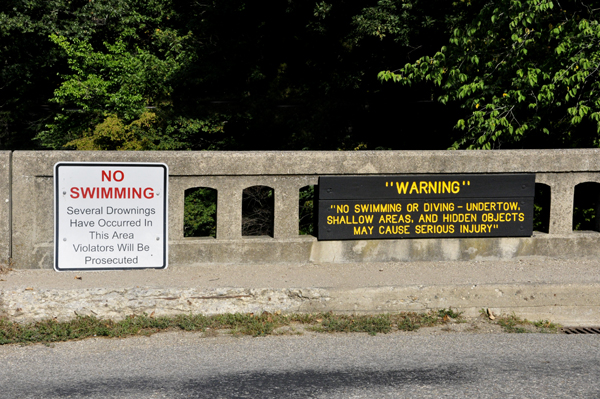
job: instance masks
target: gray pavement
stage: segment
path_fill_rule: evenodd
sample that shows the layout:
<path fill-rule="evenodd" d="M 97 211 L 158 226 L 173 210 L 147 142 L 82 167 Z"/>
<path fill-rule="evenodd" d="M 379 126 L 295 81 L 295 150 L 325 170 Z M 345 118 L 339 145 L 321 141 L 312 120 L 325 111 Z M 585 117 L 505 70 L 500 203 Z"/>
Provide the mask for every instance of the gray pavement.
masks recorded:
<path fill-rule="evenodd" d="M 205 338 L 193 333 L 165 333 L 152 336 L 123 339 L 95 339 L 57 344 L 51 347 L 36 345 L 24 347 L 13 345 L 0 347 L 0 398 L 298 398 L 597 398 L 600 394 L 599 374 L 600 337 L 596 335 L 579 336 L 532 334 L 463 334 L 420 335 L 413 333 L 380 334 L 374 337 L 363 334 L 312 334 L 258 338 L 237 338 L 227 337 Z"/>

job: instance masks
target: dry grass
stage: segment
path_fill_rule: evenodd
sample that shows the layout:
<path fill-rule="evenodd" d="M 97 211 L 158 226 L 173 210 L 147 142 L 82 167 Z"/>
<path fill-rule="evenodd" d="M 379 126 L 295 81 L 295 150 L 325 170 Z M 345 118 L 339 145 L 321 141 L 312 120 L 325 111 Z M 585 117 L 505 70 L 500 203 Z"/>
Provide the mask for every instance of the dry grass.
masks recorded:
<path fill-rule="evenodd" d="M 5 274 L 13 270 L 11 263 L 10 261 L 9 264 L 0 264 L 0 275 Z"/>
<path fill-rule="evenodd" d="M 158 332 L 178 330 L 200 332 L 206 337 L 213 337 L 224 334 L 257 336 L 300 334 L 304 331 L 323 333 L 345 333 L 360 332 L 372 335 L 401 331 L 415 331 L 423 327 L 442 327 L 440 331 L 453 331 L 453 326 L 466 325 L 460 313 L 449 308 L 425 313 L 405 312 L 393 314 L 355 315 L 327 313 L 305 314 L 274 314 L 266 312 L 261 314 L 226 314 L 210 316 L 198 315 L 183 315 L 171 317 L 155 317 L 147 315 L 130 316 L 121 321 L 105 320 L 90 316 L 79 316 L 75 319 L 65 322 L 50 320 L 31 323 L 16 323 L 0 317 L 0 345 L 7 344 L 49 343 L 98 337 L 122 338 L 135 335 L 150 335 Z M 517 317 L 503 315 L 491 320 L 481 317 L 479 323 L 500 326 L 505 332 L 514 333 L 536 332 L 557 333 L 559 326 L 548 321 L 531 322 Z"/>

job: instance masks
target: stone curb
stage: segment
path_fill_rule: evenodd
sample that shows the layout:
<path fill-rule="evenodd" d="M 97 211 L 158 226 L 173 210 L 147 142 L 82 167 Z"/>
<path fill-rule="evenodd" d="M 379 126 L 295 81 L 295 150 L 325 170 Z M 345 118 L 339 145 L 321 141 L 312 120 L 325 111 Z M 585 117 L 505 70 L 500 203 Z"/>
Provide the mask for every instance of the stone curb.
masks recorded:
<path fill-rule="evenodd" d="M 531 320 L 547 319 L 563 325 L 574 326 L 600 325 L 600 283 L 588 284 L 507 284 L 369 287 L 348 289 L 340 288 L 284 288 L 280 289 L 262 288 L 161 288 L 136 287 L 107 289 L 103 288 L 87 288 L 75 289 L 19 288 L 0 291 L 0 315 L 17 322 L 37 321 L 47 319 L 68 320 L 80 315 L 93 315 L 100 318 L 120 319 L 133 314 L 153 314 L 157 316 L 169 316 L 200 313 L 208 315 L 227 313 L 297 312 L 374 313 L 409 311 L 421 312 L 452 307 L 471 317 L 478 315 L 481 309 L 489 308 L 496 314 L 513 314 Z"/>

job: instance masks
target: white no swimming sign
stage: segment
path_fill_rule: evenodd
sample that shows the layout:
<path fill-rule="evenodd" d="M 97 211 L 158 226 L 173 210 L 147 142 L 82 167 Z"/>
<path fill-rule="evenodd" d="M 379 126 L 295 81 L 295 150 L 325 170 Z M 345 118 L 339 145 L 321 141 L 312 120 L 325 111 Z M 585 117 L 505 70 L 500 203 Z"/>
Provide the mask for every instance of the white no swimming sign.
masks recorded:
<path fill-rule="evenodd" d="M 55 226 L 55 251 L 54 266 L 56 271 L 77 270 L 111 270 L 119 269 L 166 268 L 168 255 L 167 237 L 168 166 L 160 163 L 91 163 L 59 162 L 54 166 Z"/>

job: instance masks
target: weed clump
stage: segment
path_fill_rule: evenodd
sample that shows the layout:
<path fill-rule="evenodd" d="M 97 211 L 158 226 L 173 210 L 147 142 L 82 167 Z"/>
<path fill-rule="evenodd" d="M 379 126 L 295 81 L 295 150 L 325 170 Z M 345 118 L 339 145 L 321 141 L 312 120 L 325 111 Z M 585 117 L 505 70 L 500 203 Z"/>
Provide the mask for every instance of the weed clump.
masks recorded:
<path fill-rule="evenodd" d="M 246 314 L 234 313 L 207 316 L 199 314 L 158 317 L 146 314 L 129 316 L 120 321 L 99 319 L 93 316 L 79 316 L 69 321 L 46 320 L 30 323 L 16 323 L 0 317 L 0 345 L 7 344 L 48 343 L 97 337 L 120 338 L 137 335 L 149 335 L 163 331 L 186 331 L 203 332 L 207 336 L 216 336 L 218 331 L 235 335 L 245 335 L 257 337 L 282 333 L 276 330 L 284 326 L 290 331 L 295 331 L 295 326 L 301 325 L 305 329 L 316 332 L 329 333 L 366 333 L 372 335 L 397 331 L 415 331 L 422 327 L 430 327 L 442 325 L 452 322 L 463 322 L 462 313 L 451 309 L 443 309 L 425 313 L 407 312 L 372 315 L 354 315 L 326 313 L 284 315 L 279 313 Z M 535 322 L 520 319 L 514 315 L 508 316 L 498 316 L 491 322 L 499 325 L 507 332 L 513 333 L 536 332 L 556 333 L 559 326 L 546 320 Z"/>
<path fill-rule="evenodd" d="M 557 333 L 560 326 L 547 320 L 542 320 L 533 322 L 526 319 L 522 319 L 513 314 L 511 315 L 504 315 L 497 318 L 496 323 L 502 327 L 506 333 L 528 333 L 532 332 L 543 333 Z"/>

